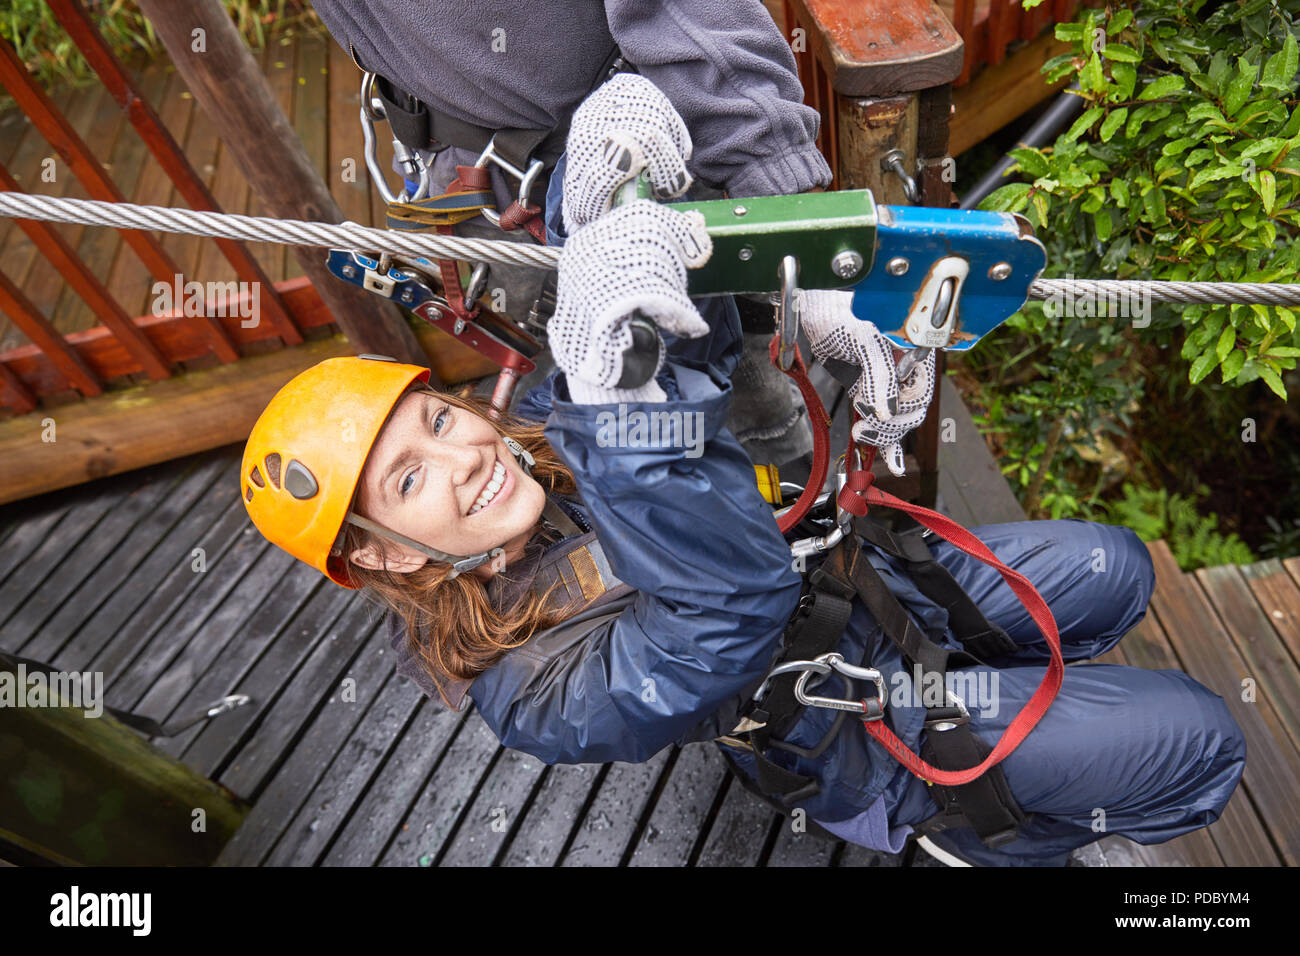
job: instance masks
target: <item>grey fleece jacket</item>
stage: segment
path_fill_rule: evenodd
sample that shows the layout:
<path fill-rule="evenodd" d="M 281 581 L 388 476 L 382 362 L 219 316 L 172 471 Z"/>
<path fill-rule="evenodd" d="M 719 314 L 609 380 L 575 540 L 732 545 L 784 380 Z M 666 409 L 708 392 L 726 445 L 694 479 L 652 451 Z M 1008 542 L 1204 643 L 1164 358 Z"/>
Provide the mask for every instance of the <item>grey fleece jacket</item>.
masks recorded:
<path fill-rule="evenodd" d="M 815 146 L 820 116 L 803 102 L 792 52 L 760 0 L 378 0 L 313 0 L 313 5 L 335 39 L 368 69 L 374 69 L 444 113 L 490 128 L 551 128 L 570 115 L 594 86 L 595 75 L 617 41 L 624 56 L 663 91 L 687 123 L 695 145 L 690 170 L 699 179 L 734 196 L 790 194 L 829 184 L 832 173 Z"/>

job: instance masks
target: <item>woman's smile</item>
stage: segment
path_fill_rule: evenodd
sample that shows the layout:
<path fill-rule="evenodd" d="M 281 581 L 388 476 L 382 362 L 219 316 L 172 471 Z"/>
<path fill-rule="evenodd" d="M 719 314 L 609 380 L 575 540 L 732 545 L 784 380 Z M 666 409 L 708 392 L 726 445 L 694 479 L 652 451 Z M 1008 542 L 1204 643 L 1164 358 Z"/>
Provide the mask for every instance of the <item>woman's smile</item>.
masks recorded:
<path fill-rule="evenodd" d="M 472 516 L 491 507 L 501 501 L 508 499 L 516 484 L 514 474 L 498 457 L 495 461 L 491 475 L 467 514 Z"/>

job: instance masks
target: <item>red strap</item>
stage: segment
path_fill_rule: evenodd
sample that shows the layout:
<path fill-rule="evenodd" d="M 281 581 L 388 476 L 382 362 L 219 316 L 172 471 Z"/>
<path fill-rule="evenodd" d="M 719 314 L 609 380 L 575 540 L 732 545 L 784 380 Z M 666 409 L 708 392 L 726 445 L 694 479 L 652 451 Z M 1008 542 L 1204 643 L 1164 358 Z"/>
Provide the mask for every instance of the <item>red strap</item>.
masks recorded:
<path fill-rule="evenodd" d="M 800 391 L 809 414 L 814 440 L 814 454 L 811 472 L 803 492 L 792 508 L 778 522 L 779 529 L 784 534 L 798 524 L 811 508 L 823 487 L 829 466 L 830 445 L 828 432 L 830 421 L 815 389 L 810 382 L 800 351 L 796 343 L 791 368 L 781 370 L 794 380 Z M 780 370 L 779 358 L 780 336 L 779 330 L 771 341 L 769 350 L 773 365 Z"/>
<path fill-rule="evenodd" d="M 546 235 L 541 208 L 537 206 L 522 204 L 519 200 L 515 200 L 501 215 L 499 220 L 500 228 L 505 231 L 510 231 L 523 226 L 541 244 L 546 245 Z"/>
<path fill-rule="evenodd" d="M 943 786 L 958 786 L 975 780 L 1014 751 L 1046 713 L 1061 687 L 1064 671 L 1057 625 L 1046 602 L 1026 578 L 1000 561 L 976 536 L 948 517 L 921 506 L 906 502 L 872 485 L 870 469 L 875 450 L 871 448 L 865 457 L 863 471 L 848 473 L 846 487 L 840 497 L 841 505 L 856 514 L 865 514 L 868 504 L 894 508 L 908 514 L 958 548 L 997 570 L 1022 603 L 1047 641 L 1052 658 L 1036 691 L 1010 724 L 990 754 L 978 765 L 961 771 L 945 771 L 931 766 L 908 748 L 883 721 L 864 721 L 866 731 L 916 776 Z M 849 491 L 859 485 L 861 490 Z"/>

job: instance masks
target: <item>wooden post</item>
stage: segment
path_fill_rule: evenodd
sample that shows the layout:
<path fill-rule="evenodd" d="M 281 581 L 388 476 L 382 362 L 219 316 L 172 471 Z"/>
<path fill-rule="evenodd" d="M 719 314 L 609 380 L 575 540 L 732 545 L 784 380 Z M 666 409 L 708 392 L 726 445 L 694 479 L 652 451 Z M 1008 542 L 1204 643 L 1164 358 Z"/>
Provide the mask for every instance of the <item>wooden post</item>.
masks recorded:
<path fill-rule="evenodd" d="M 152 23 L 182 77 L 209 121 L 214 123 L 223 142 L 272 216 L 335 223 L 342 221 L 342 214 L 272 93 L 258 65 L 219 0 L 191 0 L 183 5 L 165 0 L 140 0 L 139 6 Z M 427 366 L 428 361 L 399 309 L 368 292 L 335 278 L 325 266 L 325 250 L 295 245 L 294 253 L 356 351 L 390 355 L 402 361 Z"/>

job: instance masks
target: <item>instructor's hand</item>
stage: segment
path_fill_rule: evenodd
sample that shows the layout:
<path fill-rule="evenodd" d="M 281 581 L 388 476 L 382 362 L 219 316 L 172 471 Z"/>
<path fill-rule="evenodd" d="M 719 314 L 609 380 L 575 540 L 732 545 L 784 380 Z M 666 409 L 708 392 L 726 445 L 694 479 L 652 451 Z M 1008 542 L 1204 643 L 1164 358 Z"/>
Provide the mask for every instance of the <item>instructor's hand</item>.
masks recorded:
<path fill-rule="evenodd" d="M 637 74 L 618 74 L 594 91 L 575 111 L 567 138 L 562 210 L 564 227 L 568 234 L 608 213 L 619 186 L 645 171 L 658 199 L 680 196 L 693 181 L 685 166 L 692 153 L 692 142 L 685 123 L 664 94 L 649 80 Z"/>

